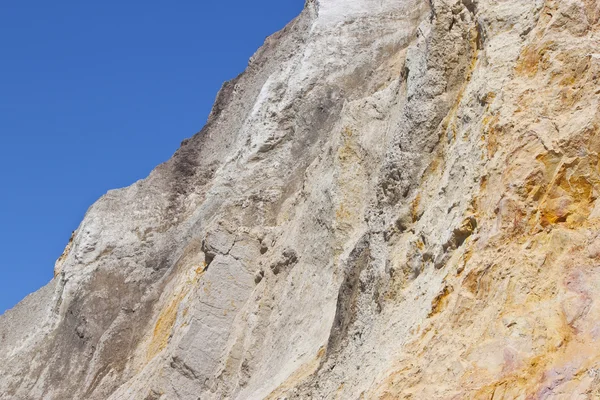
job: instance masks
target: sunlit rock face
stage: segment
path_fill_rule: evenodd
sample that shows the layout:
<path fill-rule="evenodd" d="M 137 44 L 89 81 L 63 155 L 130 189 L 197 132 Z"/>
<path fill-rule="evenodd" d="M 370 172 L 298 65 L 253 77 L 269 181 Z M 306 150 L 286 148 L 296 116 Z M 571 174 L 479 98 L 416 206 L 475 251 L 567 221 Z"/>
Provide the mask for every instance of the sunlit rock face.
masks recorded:
<path fill-rule="evenodd" d="M 0 398 L 5 399 L 525 399 L 600 399 L 600 3 L 594 0 L 309 0 L 302 14 L 287 27 L 267 40 L 242 75 L 222 87 L 206 127 L 146 179 L 128 188 L 109 193 L 92 206 L 56 266 L 56 279 L 0 318 Z"/>

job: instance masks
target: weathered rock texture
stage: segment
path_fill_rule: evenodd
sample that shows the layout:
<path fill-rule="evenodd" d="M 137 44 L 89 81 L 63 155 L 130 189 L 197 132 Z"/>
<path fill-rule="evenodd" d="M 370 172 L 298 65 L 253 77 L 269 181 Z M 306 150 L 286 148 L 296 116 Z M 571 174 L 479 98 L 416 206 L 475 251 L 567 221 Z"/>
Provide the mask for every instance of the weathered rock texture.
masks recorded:
<path fill-rule="evenodd" d="M 600 2 L 588 0 L 309 0 L 302 14 L 286 28 L 268 39 L 241 76 L 223 86 L 206 127 L 146 179 L 128 188 L 109 193 L 92 206 L 57 265 L 55 280 L 0 318 L 0 398 L 5 399 L 501 399 L 600 399 Z"/>

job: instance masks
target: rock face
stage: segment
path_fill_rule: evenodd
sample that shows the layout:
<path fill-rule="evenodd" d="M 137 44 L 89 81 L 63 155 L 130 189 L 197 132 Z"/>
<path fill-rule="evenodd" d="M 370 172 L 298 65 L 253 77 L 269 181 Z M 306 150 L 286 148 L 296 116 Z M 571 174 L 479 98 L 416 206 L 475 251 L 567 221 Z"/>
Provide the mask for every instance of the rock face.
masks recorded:
<path fill-rule="evenodd" d="M 92 206 L 55 267 L 56 279 L 0 318 L 0 399 L 9 399 L 519 399 L 600 399 L 600 1 L 584 0 L 308 0 L 303 13 L 286 28 L 270 38 L 251 60 L 246 72 L 223 86 L 205 129 L 184 143 L 172 159 L 129 188 L 110 192 Z"/>

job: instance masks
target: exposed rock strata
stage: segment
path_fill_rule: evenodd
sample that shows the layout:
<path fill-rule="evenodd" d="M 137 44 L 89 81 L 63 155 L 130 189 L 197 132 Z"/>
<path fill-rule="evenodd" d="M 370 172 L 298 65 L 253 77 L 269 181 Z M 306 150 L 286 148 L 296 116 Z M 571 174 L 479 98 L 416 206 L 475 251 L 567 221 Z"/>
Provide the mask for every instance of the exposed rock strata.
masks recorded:
<path fill-rule="evenodd" d="M 285 29 L 271 37 L 252 59 L 246 72 L 222 87 L 207 126 L 147 178 L 128 188 L 110 192 L 92 206 L 57 265 L 55 280 L 0 318 L 0 398 L 5 399 L 339 399 L 579 399 L 600 397 L 600 235 L 600 104 L 600 4 L 594 0 L 309 0 L 302 14 Z"/>

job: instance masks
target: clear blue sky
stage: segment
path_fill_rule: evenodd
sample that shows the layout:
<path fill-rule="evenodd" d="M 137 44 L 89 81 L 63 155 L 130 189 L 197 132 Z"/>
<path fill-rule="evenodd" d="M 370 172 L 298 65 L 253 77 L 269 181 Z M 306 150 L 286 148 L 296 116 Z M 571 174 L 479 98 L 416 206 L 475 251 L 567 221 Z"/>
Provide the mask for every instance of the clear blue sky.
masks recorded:
<path fill-rule="evenodd" d="M 21 0 L 1 2 L 0 8 L 0 314 L 52 279 L 54 263 L 89 206 L 109 189 L 126 186 L 146 176 L 155 166 L 169 158 L 183 139 L 202 129 L 216 94 L 222 83 L 243 71 L 249 58 L 268 35 L 280 29 L 301 11 L 305 0 L 131 1 Z"/>

